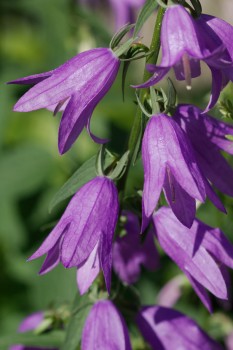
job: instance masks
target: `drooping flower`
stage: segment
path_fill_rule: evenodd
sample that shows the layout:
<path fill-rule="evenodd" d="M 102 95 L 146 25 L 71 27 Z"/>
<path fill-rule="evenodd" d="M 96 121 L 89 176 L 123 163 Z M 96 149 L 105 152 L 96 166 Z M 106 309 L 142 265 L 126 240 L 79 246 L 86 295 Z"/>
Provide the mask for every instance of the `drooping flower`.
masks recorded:
<path fill-rule="evenodd" d="M 228 135 L 233 135 L 233 126 L 203 113 L 199 108 L 191 105 L 178 105 L 175 113 L 173 117 L 186 133 L 193 146 L 198 165 L 205 176 L 215 186 L 222 192 L 233 197 L 233 170 L 221 153 L 221 150 L 233 155 L 233 142 L 225 137 Z"/>
<path fill-rule="evenodd" d="M 148 306 L 141 309 L 137 317 L 137 324 L 144 338 L 151 347 L 152 350 L 218 350 L 222 350 L 221 346 L 213 340 L 205 333 L 200 328 L 193 320 L 181 313 L 175 310 L 168 308 L 157 306 Z"/>
<path fill-rule="evenodd" d="M 31 331 L 37 328 L 43 320 L 44 318 L 44 313 L 42 312 L 37 312 L 28 316 L 23 320 L 18 329 L 18 332 L 21 333 Z M 48 348 L 38 347 L 33 346 L 33 347 L 29 346 L 19 345 L 12 345 L 9 350 L 49 350 Z M 50 347 L 50 350 L 57 350 L 55 349 L 51 349 Z"/>
<path fill-rule="evenodd" d="M 100 300 L 94 304 L 86 321 L 83 330 L 82 334 L 81 349 L 84 350 L 104 349 L 107 350 L 132 350 L 129 337 L 127 328 L 124 320 L 117 309 L 111 301 L 107 300 Z"/>
<path fill-rule="evenodd" d="M 135 283 L 138 279 L 140 275 L 141 265 L 150 270 L 154 270 L 158 267 L 159 259 L 158 253 L 155 246 L 153 233 L 151 228 L 147 233 L 146 237 L 140 236 L 140 226 L 139 221 L 137 216 L 131 212 L 122 212 L 126 219 L 126 222 L 124 226 L 126 233 L 123 237 L 118 237 L 114 243 L 113 248 L 113 267 L 115 271 L 122 281 L 127 284 L 131 284 Z"/>
<path fill-rule="evenodd" d="M 67 268 L 78 267 L 78 286 L 82 294 L 87 290 L 101 269 L 103 270 L 107 288 L 110 292 L 111 278 L 112 256 L 112 241 L 117 220 L 119 203 L 117 190 L 113 181 L 105 177 L 97 177 L 87 183 L 75 194 L 58 223 L 36 252 L 31 256 L 29 260 L 35 259 L 47 253 L 47 255 L 39 274 L 44 274 L 50 271 L 60 262 Z"/>
<path fill-rule="evenodd" d="M 233 62 L 231 56 L 228 51 L 232 46 L 225 44 L 223 40 L 214 40 L 210 33 L 206 33 L 203 22 L 208 23 L 205 16 L 200 16 L 200 20 L 194 20 L 185 8 L 180 5 L 175 5 L 168 8 L 164 16 L 161 33 L 162 59 L 160 66 L 148 65 L 147 68 L 153 75 L 151 79 L 137 87 L 146 87 L 151 86 L 157 83 L 168 73 L 171 68 L 174 68 L 175 73 L 177 80 L 186 80 L 187 89 L 191 89 L 191 79 L 200 76 L 201 72 L 200 65 L 202 59 L 209 67 L 212 73 L 213 80 L 211 98 L 206 111 L 213 107 L 217 101 L 221 90 L 227 84 L 226 77 L 224 80 L 222 75 L 226 75 L 231 79 L 228 68 L 232 66 Z M 225 31 L 229 37 L 229 28 L 224 27 Z M 225 37 L 223 33 L 221 37 Z M 232 69 L 230 69 L 231 73 L 232 76 Z M 209 29 L 211 27 L 209 22 Z M 219 31 L 221 30 L 219 25 Z"/>
<path fill-rule="evenodd" d="M 212 309 L 211 302 L 207 290 L 220 299 L 227 300 L 229 283 L 227 267 L 233 268 L 233 246 L 219 229 L 215 229 L 196 219 L 190 229 L 182 225 L 175 217 L 171 209 L 163 207 L 153 216 L 153 220 L 158 241 L 162 248 L 166 253 L 178 266 L 186 275 L 190 281 L 195 291 L 210 312 Z"/>
<path fill-rule="evenodd" d="M 105 142 L 105 140 L 101 140 L 92 135 L 90 128 L 90 120 L 94 109 L 99 102 L 106 94 L 114 82 L 120 66 L 120 61 L 115 55 L 112 50 L 105 48 L 97 48 L 79 54 L 59 67 L 51 71 L 11 81 L 10 84 L 31 84 L 35 85 L 21 97 L 14 107 L 14 111 L 25 112 L 46 108 L 56 105 L 55 114 L 61 109 L 64 104 L 65 107 L 59 129 L 58 143 L 59 151 L 62 154 L 68 151 L 85 126 L 93 139 L 97 142 Z"/>
<path fill-rule="evenodd" d="M 203 202 L 206 194 L 219 209 L 224 211 L 222 204 L 213 191 L 207 180 L 203 177 L 198 167 L 191 144 L 183 131 L 176 122 L 164 114 L 152 116 L 148 123 L 144 134 L 142 146 L 142 155 L 144 171 L 143 210 L 143 228 L 145 228 L 156 206 L 163 187 L 168 202 L 174 213 L 181 222 L 188 227 L 192 225 L 195 215 L 196 208 L 195 203 L 195 198 Z"/>

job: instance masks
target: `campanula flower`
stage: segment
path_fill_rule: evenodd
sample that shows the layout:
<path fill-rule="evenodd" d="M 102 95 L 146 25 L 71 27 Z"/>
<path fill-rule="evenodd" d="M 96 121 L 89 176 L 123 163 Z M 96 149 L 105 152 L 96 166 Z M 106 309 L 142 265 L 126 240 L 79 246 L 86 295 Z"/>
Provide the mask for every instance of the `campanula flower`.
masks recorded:
<path fill-rule="evenodd" d="M 104 142 L 107 140 L 101 140 L 91 134 L 90 127 L 90 121 L 93 111 L 96 106 L 109 90 L 115 79 L 120 66 L 120 61 L 110 49 L 106 48 L 97 48 L 88 51 L 82 52 L 59 67 L 51 71 L 11 81 L 10 84 L 33 84 L 34 86 L 20 98 L 14 107 L 14 111 L 25 112 L 56 106 L 54 112 L 55 114 L 65 106 L 59 129 L 58 143 L 59 151 L 62 154 L 68 151 L 79 135 L 85 126 L 93 139 L 97 142 Z"/>
<path fill-rule="evenodd" d="M 207 110 L 211 109 L 217 101 L 221 90 L 225 83 L 222 78 L 222 71 L 227 72 L 225 69 L 232 66 L 232 59 L 228 53 L 227 48 L 224 42 L 214 41 L 211 35 L 207 34 L 203 28 L 203 25 L 200 25 L 201 21 L 193 19 L 186 9 L 180 5 L 175 5 L 168 8 L 164 16 L 161 33 L 162 60 L 160 66 L 150 65 L 147 66 L 148 71 L 153 74 L 152 78 L 138 87 L 148 87 L 157 83 L 168 73 L 171 68 L 174 68 L 175 74 L 177 79 L 186 81 L 187 89 L 191 89 L 191 79 L 201 75 L 200 63 L 201 59 L 208 65 L 212 72 L 212 77 L 213 81 L 211 98 Z M 227 36 L 230 37 L 228 32 Z"/>
<path fill-rule="evenodd" d="M 128 284 L 132 284 L 136 282 L 140 276 L 141 266 L 143 266 L 149 270 L 155 270 L 158 266 L 159 262 L 159 258 L 157 250 L 155 246 L 154 241 L 153 229 L 151 229 L 146 233 L 146 237 L 140 236 L 140 225 L 138 217 L 131 212 L 127 211 L 122 213 L 125 216 L 126 222 L 124 226 L 126 233 L 123 237 L 118 237 L 114 243 L 113 248 L 113 267 L 116 273 L 124 283 Z"/>
<path fill-rule="evenodd" d="M 112 258 L 112 242 L 118 215 L 118 207 L 119 207 L 117 190 L 113 181 L 105 177 L 97 177 L 84 185 L 73 197 L 61 218 L 55 227 L 36 252 L 31 256 L 29 260 L 35 259 L 47 253 L 47 256 L 40 271 L 40 275 L 51 271 L 60 261 L 66 268 L 77 267 L 81 275 L 78 282 L 81 293 L 84 293 L 98 274 L 100 268 L 102 269 L 105 279 L 108 291 L 110 291 Z"/>
<path fill-rule="evenodd" d="M 147 342 L 151 347 L 152 350 L 218 350 L 222 350 L 222 347 L 208 336 L 194 321 L 185 315 L 175 310 L 168 308 L 157 306 L 148 306 L 141 309 L 137 317 L 137 324 L 141 333 Z"/>
<path fill-rule="evenodd" d="M 190 229 L 182 225 L 175 217 L 171 209 L 163 207 L 153 216 L 153 220 L 158 241 L 162 248 L 166 253 L 178 266 L 186 275 L 190 281 L 195 291 L 210 312 L 212 309 L 211 302 L 207 292 L 207 289 L 218 298 L 224 300 L 228 300 L 228 291 L 229 283 L 227 267 L 233 268 L 233 246 L 219 229 L 215 229 L 196 219 Z"/>
<path fill-rule="evenodd" d="M 23 320 L 18 329 L 18 332 L 21 333 L 31 331 L 37 328 L 43 320 L 44 318 L 44 313 L 42 312 L 37 312 L 28 316 Z M 36 347 L 35 346 L 31 347 L 22 345 L 12 345 L 9 350 L 49 350 L 48 348 Z M 50 350 L 57 350 L 55 349 L 51 349 L 50 347 Z"/>
<path fill-rule="evenodd" d="M 222 150 L 233 156 L 233 142 L 225 137 L 228 135 L 233 135 L 233 126 L 203 113 L 199 108 L 191 105 L 178 105 L 175 113 L 173 117 L 186 133 L 190 141 L 195 152 L 195 156 L 199 166 L 206 178 L 223 193 L 233 197 L 233 170 L 221 153 Z"/>
<path fill-rule="evenodd" d="M 143 228 L 146 227 L 147 223 L 156 207 L 163 187 L 168 202 L 175 214 L 181 222 L 190 227 L 195 217 L 195 198 L 203 202 L 206 195 L 204 180 L 199 170 L 194 157 L 192 149 L 183 131 L 178 124 L 166 115 L 160 114 L 161 115 L 152 116 L 147 125 L 144 135 L 142 145 L 142 155 L 144 171 L 143 206 Z"/>
<path fill-rule="evenodd" d="M 107 350 L 132 350 L 129 337 L 127 328 L 124 320 L 117 309 L 111 301 L 107 300 L 101 300 L 96 302 L 92 308 L 85 323 L 82 334 L 81 349 L 82 350 L 106 349 Z"/>

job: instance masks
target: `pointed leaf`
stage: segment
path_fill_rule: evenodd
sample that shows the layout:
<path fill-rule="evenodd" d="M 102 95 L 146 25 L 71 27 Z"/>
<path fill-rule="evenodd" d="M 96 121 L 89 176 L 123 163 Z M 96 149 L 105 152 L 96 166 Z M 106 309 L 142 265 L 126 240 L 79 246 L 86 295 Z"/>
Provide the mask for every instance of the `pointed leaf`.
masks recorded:
<path fill-rule="evenodd" d="M 136 23 L 134 31 L 134 37 L 136 37 L 144 24 L 146 21 L 156 8 L 157 6 L 157 1 L 155 0 L 147 0 L 145 4 L 140 12 L 138 17 Z"/>

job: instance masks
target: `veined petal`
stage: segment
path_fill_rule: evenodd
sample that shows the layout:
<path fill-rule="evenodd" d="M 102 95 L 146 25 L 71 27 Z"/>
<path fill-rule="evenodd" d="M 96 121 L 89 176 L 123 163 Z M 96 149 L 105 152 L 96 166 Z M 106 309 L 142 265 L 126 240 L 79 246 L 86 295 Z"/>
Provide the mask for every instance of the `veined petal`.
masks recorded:
<path fill-rule="evenodd" d="M 60 125 L 59 130 L 59 150 L 61 154 L 65 153 L 71 146 L 79 135 L 85 125 L 86 126 L 88 124 L 92 113 L 94 109 L 98 103 L 105 95 L 110 88 L 114 81 L 119 68 L 119 62 L 115 59 L 108 64 L 103 65 L 101 71 L 97 71 L 90 81 L 86 82 L 85 86 L 82 86 L 82 90 L 76 90 L 75 94 L 71 100 L 68 104 L 63 114 Z"/>
<path fill-rule="evenodd" d="M 171 207 L 173 212 L 181 223 L 186 226 L 190 228 L 192 225 L 195 217 L 196 209 L 196 202 L 194 198 L 190 197 L 190 195 L 185 192 L 170 172 L 166 174 L 164 186 L 165 193 L 166 199 Z"/>
<path fill-rule="evenodd" d="M 48 251 L 47 256 L 43 264 L 39 273 L 41 275 L 45 274 L 50 271 L 59 264 L 60 260 L 60 249 L 62 240 L 62 236 L 56 243 L 53 248 L 52 248 Z"/>
<path fill-rule="evenodd" d="M 175 113 L 173 117 L 187 134 L 191 141 L 194 146 L 201 143 L 202 147 L 205 148 L 205 143 L 211 143 L 213 148 L 217 147 L 229 153 L 229 154 L 233 154 L 233 142 L 227 139 L 225 135 L 233 135 L 233 127 L 232 125 L 217 119 L 211 116 L 206 114 L 201 110 L 197 107 L 192 105 L 178 105 Z"/>
<path fill-rule="evenodd" d="M 170 68 L 171 67 L 164 67 L 156 66 L 151 64 L 146 67 L 149 72 L 153 73 L 153 76 L 147 81 L 141 84 L 137 85 L 132 85 L 133 88 L 146 88 L 152 86 L 156 84 L 165 77 L 165 75 L 169 72 Z"/>
<path fill-rule="evenodd" d="M 82 295 L 87 292 L 87 291 L 99 273 L 100 272 L 99 251 L 98 253 L 99 246 L 99 242 L 98 242 L 86 261 L 79 267 L 78 266 L 77 277 L 77 282 L 80 293 L 80 295 Z"/>
<path fill-rule="evenodd" d="M 214 341 L 206 334 L 202 331 L 196 323 L 185 315 L 175 310 L 168 308 L 157 306 L 149 306 L 147 307 L 143 307 L 138 314 L 136 321 L 140 331 L 145 339 L 150 345 L 152 350 L 163 350 L 167 349 L 178 350 L 222 350 L 222 347 Z"/>
<path fill-rule="evenodd" d="M 50 77 L 55 71 L 56 70 L 52 70 L 47 72 L 33 75 L 18 79 L 8 82 L 8 84 L 18 84 L 22 85 L 33 84 L 33 85 L 38 83 Z"/>
<path fill-rule="evenodd" d="M 222 71 L 211 67 L 212 66 L 209 66 L 212 76 L 212 83 L 211 94 L 209 102 L 203 113 L 207 113 L 208 111 L 214 107 L 218 100 L 223 86 L 223 75 Z"/>
<path fill-rule="evenodd" d="M 83 52 L 61 66 L 57 68 L 52 76 L 33 87 L 18 101 L 14 108 L 15 111 L 25 112 L 42 108 L 58 103 L 76 92 L 80 94 L 80 104 L 83 99 L 87 99 L 86 93 L 84 97 L 83 95 L 84 90 L 89 90 L 90 97 L 89 101 L 104 82 L 103 80 L 107 78 L 105 74 L 110 66 L 119 68 L 119 61 L 113 54 L 111 50 L 107 49 L 102 49 L 100 48 Z M 108 62 L 107 67 L 103 63 L 107 61 Z M 104 73 L 100 76 L 98 75 L 102 72 Z M 93 83 L 96 78 L 96 81 Z"/>
<path fill-rule="evenodd" d="M 113 350 L 132 350 L 128 333 L 127 328 L 125 322 L 112 302 L 108 300 L 100 300 L 94 304 L 86 321 L 83 329 L 81 347 L 82 350 L 106 349 Z"/>
<path fill-rule="evenodd" d="M 87 259 L 93 250 L 103 233 L 104 232 L 111 241 L 114 233 L 118 211 L 118 197 L 116 188 L 112 180 L 104 177 L 98 177 L 86 184 L 77 192 L 72 203 L 74 207 L 74 215 L 70 227 L 64 238 L 62 245 L 61 259 L 64 266 L 69 267 L 79 266 L 81 264 Z"/>
<path fill-rule="evenodd" d="M 200 222 L 195 221 L 191 229 L 189 229 L 181 224 L 175 217 L 170 209 L 163 207 L 154 215 L 153 219 L 159 243 L 164 250 L 176 263 L 184 273 L 188 272 L 187 277 L 190 275 L 204 287 L 220 299 L 227 299 L 228 295 L 227 291 L 227 287 L 221 271 L 216 261 L 203 244 L 201 244 L 201 238 L 199 233 L 206 226 Z"/>
<path fill-rule="evenodd" d="M 196 30 L 196 26 L 193 19 L 183 6 L 179 5 L 175 5 L 168 8 L 164 16 L 161 33 L 162 59 L 161 66 L 166 67 L 170 67 L 177 63 L 180 60 L 184 53 L 186 53 L 190 56 L 197 59 L 202 59 L 203 55 L 200 47 L 199 40 L 199 34 Z"/>
<path fill-rule="evenodd" d="M 205 199 L 205 188 L 202 175 L 199 170 L 189 141 L 184 133 L 180 127 L 170 118 L 164 115 L 159 116 L 160 122 L 163 126 L 163 133 L 164 141 L 163 141 L 166 145 L 167 160 L 167 164 L 176 180 L 185 191 L 191 196 L 202 201 Z"/>
<path fill-rule="evenodd" d="M 194 290 L 202 302 L 203 304 L 207 309 L 211 314 L 213 311 L 212 303 L 208 293 L 204 287 L 196 280 L 192 277 L 192 275 L 187 272 L 186 271 L 186 275 L 187 275 L 190 282 Z"/>
<path fill-rule="evenodd" d="M 68 216 L 64 219 L 66 211 L 58 223 L 41 245 L 39 248 L 28 260 L 29 261 L 36 259 L 47 253 L 53 249 L 62 236 L 66 233 L 69 228 L 71 217 Z"/>
<path fill-rule="evenodd" d="M 142 145 L 142 155 L 144 171 L 143 203 L 143 215 L 145 218 L 145 220 L 150 218 L 157 204 L 163 185 L 165 177 L 166 165 L 166 153 L 163 132 L 160 123 L 157 122 L 157 117 L 152 117 L 148 123 L 144 135 Z"/>

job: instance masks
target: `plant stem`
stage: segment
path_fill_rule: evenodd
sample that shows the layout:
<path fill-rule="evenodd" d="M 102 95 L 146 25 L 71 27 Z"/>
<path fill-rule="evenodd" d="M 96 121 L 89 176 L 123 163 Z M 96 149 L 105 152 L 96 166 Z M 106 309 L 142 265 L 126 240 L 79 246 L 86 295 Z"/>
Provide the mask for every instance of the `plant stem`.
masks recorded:
<path fill-rule="evenodd" d="M 138 106 L 135 117 L 129 138 L 128 148 L 130 152 L 129 157 L 129 161 L 128 166 L 123 177 L 122 178 L 119 183 L 119 190 L 121 193 L 121 201 L 124 196 L 124 192 L 129 171 L 130 167 L 136 160 L 138 152 L 140 149 L 142 137 L 142 113 L 140 108 Z M 166 9 L 160 6 L 157 16 L 156 20 L 152 39 L 150 47 L 151 55 L 148 56 L 146 60 L 143 78 L 144 82 L 148 80 L 152 75 L 147 71 L 146 66 L 148 64 L 156 64 L 158 59 L 160 48 L 160 38 L 162 22 L 164 14 Z M 148 89 L 140 89 L 140 99 L 143 104 L 145 98 L 148 93 Z"/>

